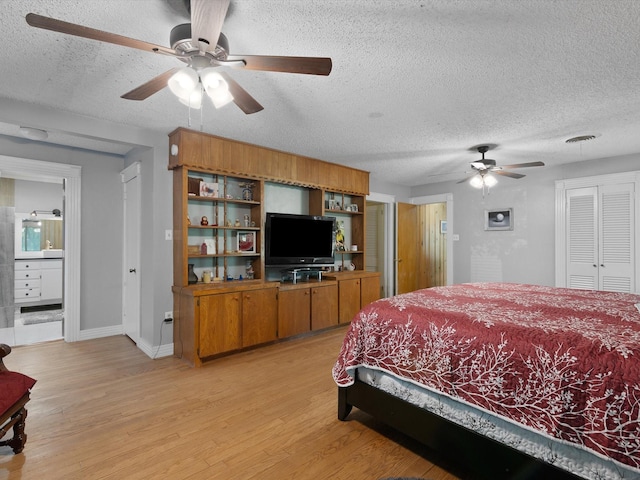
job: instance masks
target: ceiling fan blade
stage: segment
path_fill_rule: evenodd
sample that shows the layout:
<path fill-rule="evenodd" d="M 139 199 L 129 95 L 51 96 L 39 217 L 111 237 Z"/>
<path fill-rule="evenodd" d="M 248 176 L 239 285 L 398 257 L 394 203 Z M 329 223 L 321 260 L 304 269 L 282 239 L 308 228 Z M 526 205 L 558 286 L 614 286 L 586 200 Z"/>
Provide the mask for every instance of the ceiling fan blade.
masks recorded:
<path fill-rule="evenodd" d="M 331 58 L 325 57 L 300 57 L 278 56 L 237 55 L 229 55 L 226 60 L 240 60 L 245 62 L 244 69 L 254 70 L 292 73 L 318 75 L 328 76 L 332 69 L 332 62 Z"/>
<path fill-rule="evenodd" d="M 142 50 L 157 53 L 164 53 L 174 56 L 179 55 L 173 49 L 115 34 L 47 17 L 32 13 L 26 14 L 26 20 L 29 25 L 35 27 L 85 38 Z"/>
<path fill-rule="evenodd" d="M 475 174 L 470 176 L 465 178 L 466 179 L 461 180 L 455 183 L 459 184 L 467 182 L 472 178 L 479 174 L 477 174 L 477 173 Z"/>
<path fill-rule="evenodd" d="M 523 178 L 525 175 L 513 172 L 497 170 L 492 170 L 492 173 L 495 174 L 505 176 L 512 178 L 517 179 Z"/>
<path fill-rule="evenodd" d="M 532 162 L 516 164 L 508 165 L 503 165 L 499 168 L 507 168 L 505 169 L 514 168 L 535 167 L 539 166 L 543 166 L 545 165 L 542 161 L 538 161 L 536 162 Z"/>
<path fill-rule="evenodd" d="M 129 100 L 144 100 L 150 96 L 165 88 L 170 77 L 180 69 L 178 68 L 173 68 L 147 82 L 128 92 L 121 96 L 121 98 Z"/>
<path fill-rule="evenodd" d="M 232 94 L 234 103 L 246 114 L 252 114 L 261 111 L 264 107 L 259 103 L 245 90 L 227 74 L 224 72 L 220 72 L 220 74 L 228 84 L 230 93 Z"/>
<path fill-rule="evenodd" d="M 226 14 L 229 6 L 230 0 L 191 0 L 191 21 L 192 41 L 194 46 L 199 46 L 203 41 L 207 47 L 200 46 L 206 51 L 212 51 L 216 48 Z"/>

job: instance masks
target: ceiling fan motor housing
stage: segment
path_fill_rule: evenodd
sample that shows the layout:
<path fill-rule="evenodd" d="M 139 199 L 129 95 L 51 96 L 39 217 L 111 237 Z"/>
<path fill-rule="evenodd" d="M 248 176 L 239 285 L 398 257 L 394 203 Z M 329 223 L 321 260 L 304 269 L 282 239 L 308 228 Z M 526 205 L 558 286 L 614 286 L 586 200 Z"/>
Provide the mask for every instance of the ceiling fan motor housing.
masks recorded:
<path fill-rule="evenodd" d="M 194 45 L 192 40 L 191 23 L 185 23 L 175 26 L 170 33 L 170 44 L 173 49 L 183 54 L 189 54 L 200 50 L 198 45 Z M 227 54 L 229 50 L 228 40 L 224 34 L 221 32 L 213 56 L 218 59 L 222 60 L 226 59 Z"/>

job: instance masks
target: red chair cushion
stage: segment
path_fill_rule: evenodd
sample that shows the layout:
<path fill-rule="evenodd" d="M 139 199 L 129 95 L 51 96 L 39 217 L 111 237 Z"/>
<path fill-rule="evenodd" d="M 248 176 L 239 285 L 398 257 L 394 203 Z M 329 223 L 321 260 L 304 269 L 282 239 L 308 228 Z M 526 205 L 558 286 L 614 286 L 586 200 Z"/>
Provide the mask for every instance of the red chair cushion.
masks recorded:
<path fill-rule="evenodd" d="M 0 414 L 3 414 L 21 398 L 26 393 L 31 389 L 36 382 L 36 380 L 17 372 L 5 372 L 0 372 Z"/>

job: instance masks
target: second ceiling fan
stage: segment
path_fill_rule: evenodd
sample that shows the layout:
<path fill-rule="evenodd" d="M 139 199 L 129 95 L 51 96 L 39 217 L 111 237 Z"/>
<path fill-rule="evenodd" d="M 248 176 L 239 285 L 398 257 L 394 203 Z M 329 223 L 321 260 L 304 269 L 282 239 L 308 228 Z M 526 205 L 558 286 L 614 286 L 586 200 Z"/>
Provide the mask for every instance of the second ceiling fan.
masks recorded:
<path fill-rule="evenodd" d="M 468 181 L 477 188 L 490 187 L 497 183 L 495 179 L 489 175 L 489 173 L 517 179 L 523 178 L 525 175 L 509 171 L 510 169 L 542 166 L 546 165 L 541 161 L 498 166 L 495 160 L 485 158 L 485 154 L 490 148 L 486 145 L 477 147 L 478 152 L 482 155 L 481 159 L 470 163 L 470 167 L 474 170 L 474 174 L 456 183 L 463 183 Z"/>
<path fill-rule="evenodd" d="M 227 38 L 220 32 L 231 0 L 190 0 L 191 23 L 178 25 L 172 29 L 170 37 L 171 48 L 166 47 L 32 13 L 27 14 L 26 21 L 30 26 L 174 57 L 188 65 L 182 68 L 172 68 L 125 94 L 121 98 L 132 100 L 143 100 L 168 86 L 181 102 L 193 108 L 199 108 L 205 93 L 218 108 L 232 101 L 247 115 L 264 109 L 255 99 L 224 71 L 218 71 L 222 66 L 252 70 L 319 75 L 327 76 L 332 70 L 331 58 L 321 57 L 230 55 Z"/>

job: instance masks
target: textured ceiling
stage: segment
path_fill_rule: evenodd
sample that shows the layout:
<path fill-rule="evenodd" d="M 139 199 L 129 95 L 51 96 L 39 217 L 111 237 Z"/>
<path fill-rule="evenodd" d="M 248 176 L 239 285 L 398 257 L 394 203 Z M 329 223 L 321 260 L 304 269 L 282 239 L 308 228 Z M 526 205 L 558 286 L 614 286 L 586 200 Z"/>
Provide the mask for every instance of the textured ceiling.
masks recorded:
<path fill-rule="evenodd" d="M 233 104 L 217 111 L 211 106 L 203 111 L 202 126 L 206 132 L 368 170 L 378 179 L 409 186 L 464 178 L 470 162 L 480 157 L 472 148 L 484 143 L 497 146 L 487 155 L 501 164 L 541 161 L 551 165 L 640 152 L 640 0 L 380 0 L 233 0 L 223 27 L 232 54 L 328 56 L 334 61 L 330 77 L 251 71 L 228 70 L 229 74 L 264 106 L 264 111 L 247 116 Z M 166 133 L 189 122 L 187 109 L 166 89 L 141 102 L 122 100 L 120 95 L 181 63 L 173 58 L 29 27 L 24 18 L 28 11 L 169 47 L 170 28 L 189 19 L 182 0 L 0 0 L 0 33 L 4 46 L 0 51 L 0 97 Z M 52 131 L 51 141 L 74 144 L 74 132 Z M 586 134 L 597 136 L 592 141 L 566 145 L 565 139 Z M 129 146 L 117 145 L 112 149 L 98 141 L 95 148 L 121 154 Z M 0 123 L 0 133 L 16 136 L 17 126 Z M 191 116 L 192 128 L 200 129 L 200 113 Z M 91 139 L 81 138 L 83 148 L 91 148 Z"/>

